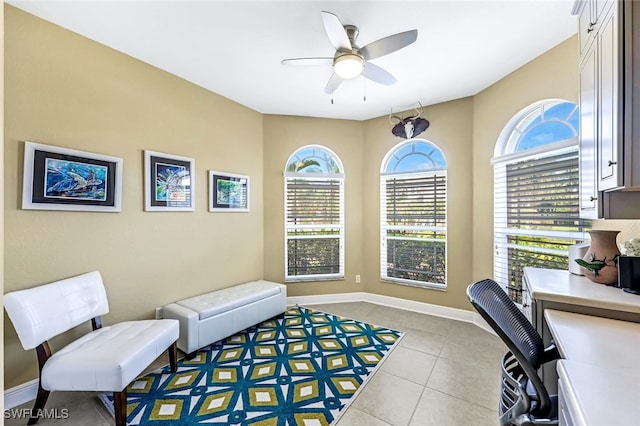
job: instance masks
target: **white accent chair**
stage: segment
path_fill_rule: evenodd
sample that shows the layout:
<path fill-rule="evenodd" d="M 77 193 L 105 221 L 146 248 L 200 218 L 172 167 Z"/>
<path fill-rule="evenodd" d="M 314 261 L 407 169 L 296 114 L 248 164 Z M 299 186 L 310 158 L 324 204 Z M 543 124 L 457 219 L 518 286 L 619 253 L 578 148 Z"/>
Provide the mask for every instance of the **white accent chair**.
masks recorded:
<path fill-rule="evenodd" d="M 9 293 L 4 295 L 4 306 L 25 350 L 36 348 L 39 366 L 39 387 L 37 397 L 28 424 L 33 425 L 37 422 L 51 391 L 86 391 L 113 392 L 116 426 L 126 426 L 127 386 L 167 349 L 172 373 L 177 370 L 177 341 L 179 334 L 179 323 L 175 320 L 152 320 L 130 321 L 102 327 L 100 316 L 109 312 L 107 297 L 100 273 L 95 271 L 52 283 Z M 49 339 L 91 319 L 93 331 L 79 338 L 53 354 L 48 343 Z"/>

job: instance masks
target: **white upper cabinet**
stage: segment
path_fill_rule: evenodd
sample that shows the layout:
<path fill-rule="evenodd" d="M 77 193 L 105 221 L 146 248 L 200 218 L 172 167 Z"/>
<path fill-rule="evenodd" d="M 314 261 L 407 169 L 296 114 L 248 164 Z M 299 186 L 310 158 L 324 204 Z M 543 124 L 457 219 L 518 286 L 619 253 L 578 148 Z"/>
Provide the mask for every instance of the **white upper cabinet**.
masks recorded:
<path fill-rule="evenodd" d="M 580 95 L 579 99 L 580 117 L 579 131 L 580 139 L 580 160 L 579 164 L 580 178 L 580 217 L 592 219 L 597 218 L 600 212 L 599 207 L 596 170 L 597 171 L 596 141 L 597 125 L 596 121 L 597 101 L 597 53 L 595 48 L 590 48 L 585 54 L 580 65 Z"/>
<path fill-rule="evenodd" d="M 574 6 L 574 13 L 577 13 L 579 17 L 579 26 L 578 33 L 581 57 L 589 45 L 595 38 L 606 12 L 608 11 L 615 2 L 615 0 L 577 0 Z"/>
<path fill-rule="evenodd" d="M 640 2 L 611 0 L 577 0 L 574 6 L 574 13 L 578 15 L 580 60 L 580 107 L 581 111 L 580 134 L 580 165 L 581 187 L 580 200 L 581 216 L 585 218 L 640 218 L 640 169 L 640 145 L 640 85 L 634 82 L 640 81 Z"/>
<path fill-rule="evenodd" d="M 622 187 L 623 183 L 621 170 L 622 160 L 619 156 L 622 152 L 621 146 L 624 133 L 622 116 L 624 93 L 624 86 L 620 84 L 622 80 L 621 72 L 624 64 L 624 57 L 621 53 L 621 45 L 619 26 L 619 14 L 615 7 L 601 20 L 596 39 L 599 56 L 599 74 L 597 80 L 599 84 L 598 109 L 599 114 L 598 123 L 599 127 L 597 149 L 598 155 L 598 191 L 604 191 Z"/>

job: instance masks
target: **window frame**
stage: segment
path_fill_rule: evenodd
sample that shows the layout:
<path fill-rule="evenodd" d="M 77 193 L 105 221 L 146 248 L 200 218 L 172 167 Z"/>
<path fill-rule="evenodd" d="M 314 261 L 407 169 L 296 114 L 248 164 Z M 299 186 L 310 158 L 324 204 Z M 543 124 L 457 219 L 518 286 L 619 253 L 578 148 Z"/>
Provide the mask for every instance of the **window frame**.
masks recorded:
<path fill-rule="evenodd" d="M 337 155 L 325 146 L 319 145 L 307 145 L 298 149 L 289 157 L 285 166 L 284 180 L 284 282 L 298 282 L 344 280 L 345 276 L 345 217 L 344 176 L 342 163 Z M 289 205 L 288 195 L 291 182 L 300 180 L 311 182 L 336 182 L 338 187 L 338 202 L 339 206 L 338 219 L 338 224 L 333 223 L 317 224 L 291 223 L 295 218 L 289 217 Z M 311 231 L 320 229 L 333 230 L 338 241 L 338 249 L 339 265 L 337 273 L 310 274 L 289 275 L 289 242 L 296 240 L 313 239 L 313 236 L 292 236 L 291 231 Z M 287 171 L 287 167 L 298 154 L 307 150 L 318 150 L 328 155 L 341 173 L 311 172 L 303 172 Z M 329 239 L 333 237 L 316 235 L 315 239 Z"/>
<path fill-rule="evenodd" d="M 491 162 L 493 166 L 494 176 L 493 188 L 494 192 L 493 238 L 494 254 L 494 279 L 501 284 L 517 303 L 520 302 L 522 282 L 510 284 L 512 274 L 521 275 L 522 271 L 518 273 L 512 272 L 511 258 L 509 250 L 519 250 L 524 252 L 537 253 L 545 255 L 566 257 L 568 253 L 563 250 L 540 247 L 533 245 L 528 250 L 524 249 L 525 244 L 509 244 L 509 237 L 549 238 L 557 241 L 580 242 L 589 240 L 588 230 L 590 226 L 590 222 L 578 217 L 575 226 L 583 231 L 568 231 L 544 229 L 509 228 L 507 166 L 527 161 L 538 161 L 545 158 L 551 158 L 564 155 L 568 158 L 578 155 L 579 151 L 577 132 L 576 126 L 571 126 L 574 131 L 574 136 L 569 138 L 514 152 L 518 148 L 520 140 L 513 135 L 517 130 L 522 135 L 521 129 L 526 127 L 525 119 L 531 121 L 531 116 L 537 109 L 541 109 L 543 117 L 545 107 L 554 106 L 562 102 L 571 102 L 558 99 L 551 99 L 537 102 L 522 110 L 512 118 L 502 132 L 495 148 L 494 157 Z M 576 209 L 579 217 L 579 203 L 576 199 Z M 574 102 L 573 112 L 576 112 L 578 106 Z M 579 188 L 575 188 L 577 192 L 579 200 Z M 565 122 L 570 124 L 568 120 L 570 114 Z M 544 195 L 539 197 L 544 200 Z"/>
<path fill-rule="evenodd" d="M 428 140 L 415 138 L 403 141 L 390 149 L 385 156 L 382 162 L 380 172 L 380 281 L 436 290 L 447 290 L 447 262 L 448 240 L 447 224 L 448 208 L 448 185 L 446 160 L 442 151 L 436 144 Z M 390 179 L 422 179 L 425 178 L 444 178 L 444 226 L 432 225 L 390 225 L 387 213 L 387 185 Z M 434 259 L 433 266 L 440 260 L 444 263 L 443 277 L 443 282 L 421 281 L 404 278 L 389 276 L 388 255 L 388 239 L 404 239 L 399 237 L 388 237 L 388 231 L 395 231 L 438 232 L 444 234 L 443 240 L 444 244 L 442 259 Z M 387 171 L 390 165 L 391 159 L 404 148 L 408 145 L 421 143 L 433 147 L 442 156 L 445 166 L 436 168 L 435 161 L 432 168 L 415 171 L 391 172 Z M 437 238 L 423 238 L 427 241 L 438 242 Z M 437 192 L 436 184 L 433 191 Z M 434 206 L 434 212 L 439 210 Z M 413 238 L 405 238 L 410 241 Z"/>

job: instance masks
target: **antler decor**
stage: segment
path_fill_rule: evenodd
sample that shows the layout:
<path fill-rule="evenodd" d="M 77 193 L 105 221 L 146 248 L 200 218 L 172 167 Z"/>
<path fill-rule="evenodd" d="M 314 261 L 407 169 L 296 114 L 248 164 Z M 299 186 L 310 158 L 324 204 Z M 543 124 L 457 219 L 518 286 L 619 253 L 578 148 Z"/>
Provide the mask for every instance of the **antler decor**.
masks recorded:
<path fill-rule="evenodd" d="M 430 124 L 429 121 L 422 117 L 423 111 L 423 107 L 419 101 L 420 109 L 414 107 L 415 114 L 404 118 L 398 115 L 393 115 L 392 109 L 389 116 L 390 123 L 394 125 L 392 129 L 393 134 L 404 139 L 411 139 L 421 133 L 428 128 Z"/>

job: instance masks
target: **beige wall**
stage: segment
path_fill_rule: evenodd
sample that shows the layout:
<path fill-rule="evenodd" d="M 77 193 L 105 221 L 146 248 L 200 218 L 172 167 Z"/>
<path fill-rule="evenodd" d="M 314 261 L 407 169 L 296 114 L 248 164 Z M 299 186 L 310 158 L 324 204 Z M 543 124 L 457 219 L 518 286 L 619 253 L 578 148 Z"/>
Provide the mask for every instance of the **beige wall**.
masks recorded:
<path fill-rule="evenodd" d="M 335 153 L 343 163 L 345 174 L 345 281 L 330 281 L 291 283 L 288 286 L 288 296 L 294 296 L 364 291 L 364 280 L 359 284 L 355 282 L 355 274 L 363 275 L 363 181 L 363 123 L 354 121 L 286 116 L 266 115 L 264 119 L 264 195 L 265 199 L 264 222 L 264 271 L 265 279 L 284 282 L 284 169 L 288 159 L 296 150 L 304 146 L 314 144 L 326 147 Z"/>
<path fill-rule="evenodd" d="M 493 276 L 493 168 L 491 164 L 495 146 L 500 133 L 509 120 L 521 110 L 539 100 L 558 98 L 578 103 L 578 57 L 577 36 L 574 36 L 486 89 L 474 97 L 473 137 L 474 141 L 473 158 L 473 207 L 474 211 L 473 222 L 473 280 L 481 279 Z"/>
<path fill-rule="evenodd" d="M 577 35 L 567 40 L 486 89 L 474 97 L 473 148 L 473 280 L 480 279 L 493 276 L 493 192 L 492 188 L 493 170 L 490 163 L 498 137 L 507 122 L 522 109 L 537 101 L 556 97 L 578 103 L 578 58 Z M 598 220 L 593 223 L 593 229 L 613 229 L 622 231 L 618 236 L 618 242 L 640 236 L 640 220 Z"/>
<path fill-rule="evenodd" d="M 265 278 L 283 280 L 284 245 L 283 240 L 283 187 L 282 170 L 289 155 L 303 145 L 313 143 L 324 144 L 338 153 L 345 164 L 347 175 L 347 264 L 345 281 L 290 284 L 290 295 L 307 295 L 362 291 L 470 310 L 465 293 L 466 286 L 474 280 L 493 276 L 493 171 L 491 161 L 498 136 L 508 121 L 522 109 L 539 100 L 557 98 L 578 102 L 577 40 L 574 36 L 473 97 L 426 107 L 425 114 L 432 124 L 420 137 L 435 143 L 443 150 L 448 162 L 448 291 L 430 290 L 382 282 L 379 277 L 379 172 L 384 155 L 402 140 L 391 135 L 391 126 L 386 116 L 361 123 L 293 117 L 269 116 L 264 118 L 265 174 L 265 188 L 278 188 L 272 192 L 265 189 Z M 639 235 L 639 221 L 596 221 L 594 228 L 621 229 L 619 241 Z M 362 275 L 362 286 L 354 284 L 354 274 Z M 355 191 L 354 175 L 359 176 L 360 194 Z M 362 219 L 350 225 L 349 220 L 360 213 Z M 351 161 L 361 154 L 361 164 Z M 361 137 L 356 129 L 361 129 Z"/>
<path fill-rule="evenodd" d="M 640 238 L 640 220 L 598 220 L 593 222 L 593 229 L 616 230 L 620 231 L 617 237 L 617 241 L 619 244 L 627 240 L 634 238 Z"/>
<path fill-rule="evenodd" d="M 288 156 L 304 145 L 321 144 L 338 154 L 346 170 L 346 280 L 288 284 L 289 296 L 295 296 L 363 291 L 470 310 L 463 290 L 473 280 L 492 276 L 492 169 L 490 162 L 499 133 L 512 116 L 531 103 L 548 97 L 577 101 L 577 41 L 575 36 L 473 97 L 425 107 L 425 116 L 432 124 L 421 136 L 441 147 L 448 161 L 448 291 L 429 290 L 380 282 L 379 273 L 379 172 L 384 155 L 402 140 L 392 135 L 387 116 L 363 122 L 260 114 L 129 57 L 5 5 L 5 110 L 4 177 L 4 291 L 11 291 L 96 269 L 103 273 L 112 309 L 105 322 L 152 317 L 155 307 L 186 296 L 256 278 L 284 281 L 283 172 Z M 121 213 L 94 213 L 21 210 L 20 205 L 24 140 L 124 157 L 123 209 Z M 196 158 L 196 211 L 185 213 L 143 212 L 143 150 L 147 149 Z M 211 169 L 251 175 L 251 213 L 207 213 L 207 171 Z M 4 323 L 6 387 L 12 387 L 37 377 L 35 355 L 24 353 L 8 320 Z M 622 229 L 622 239 L 640 235 L 640 221 L 599 221 L 593 226 Z M 355 274 L 363 276 L 360 284 L 355 283 Z M 53 340 L 54 349 L 64 341 Z"/>
<path fill-rule="evenodd" d="M 345 167 L 345 237 L 346 249 L 345 280 L 295 283 L 288 284 L 288 295 L 296 296 L 362 291 L 461 308 L 468 309 L 464 293 L 471 273 L 469 249 L 471 230 L 471 209 L 458 207 L 471 204 L 472 99 L 468 98 L 425 108 L 425 115 L 432 123 L 429 129 L 419 136 L 437 144 L 444 152 L 451 170 L 448 175 L 449 213 L 448 256 L 453 259 L 464 257 L 470 266 L 465 268 L 450 268 L 448 276 L 449 290 L 444 292 L 380 282 L 379 225 L 379 180 L 381 163 L 387 152 L 402 141 L 391 133 L 391 126 L 387 116 L 363 122 L 284 116 L 264 116 L 264 166 L 265 210 L 264 214 L 265 278 L 281 282 L 284 278 L 284 188 L 283 171 L 289 156 L 299 148 L 309 144 L 317 144 L 325 146 L 337 154 Z M 361 275 L 361 284 L 355 283 L 355 274 Z"/>
<path fill-rule="evenodd" d="M 4 177 L 5 209 L 5 292 L 28 287 L 96 269 L 102 272 L 112 311 L 103 319 L 107 324 L 122 320 L 154 317 L 154 308 L 186 296 L 263 277 L 262 115 L 169 74 L 13 8 L 5 5 L 5 159 Z M 122 213 L 69 212 L 22 210 L 20 205 L 24 140 L 122 157 L 124 161 Z M 146 149 L 195 158 L 196 212 L 143 212 L 143 153 Z M 207 208 L 207 173 L 210 169 L 245 174 L 251 176 L 251 213 L 208 213 Z M 5 320 L 6 386 L 11 387 L 37 377 L 35 353 L 25 354 L 10 322 Z"/>
<path fill-rule="evenodd" d="M 430 122 L 429 128 L 417 137 L 435 143 L 443 152 L 447 161 L 447 286 L 447 291 L 432 290 L 384 282 L 380 281 L 380 209 L 379 205 L 380 187 L 380 172 L 384 156 L 403 140 L 394 136 L 391 132 L 392 127 L 387 116 L 365 122 L 365 129 L 363 157 L 364 168 L 363 189 L 364 199 L 363 222 L 366 230 L 363 241 L 365 265 L 365 290 L 372 293 L 458 308 L 469 309 L 464 293 L 471 277 L 471 259 L 469 250 L 472 234 L 472 191 L 471 179 L 472 155 L 472 98 L 467 98 L 424 108 L 424 115 Z"/>

